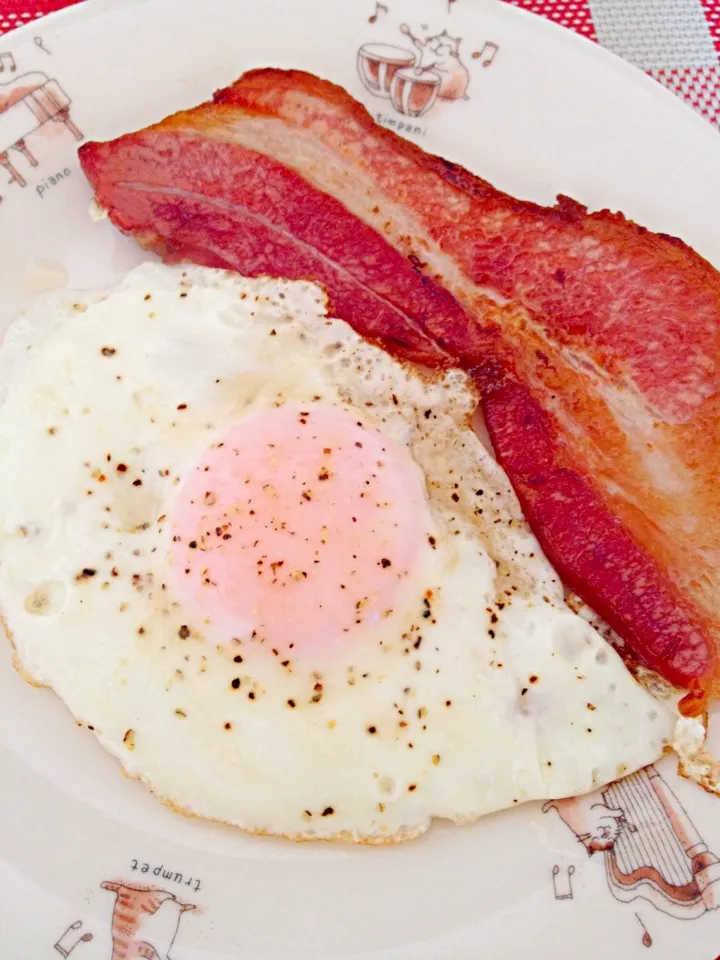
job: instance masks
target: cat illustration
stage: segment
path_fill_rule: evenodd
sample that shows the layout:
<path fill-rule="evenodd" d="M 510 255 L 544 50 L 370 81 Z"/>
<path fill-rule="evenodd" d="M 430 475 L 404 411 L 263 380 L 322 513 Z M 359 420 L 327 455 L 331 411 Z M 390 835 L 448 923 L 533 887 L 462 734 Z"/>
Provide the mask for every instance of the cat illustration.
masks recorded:
<path fill-rule="evenodd" d="M 195 909 L 194 905 L 179 901 L 174 894 L 158 888 L 107 881 L 102 884 L 103 888 L 116 894 L 112 920 L 113 960 L 135 960 L 140 957 L 146 960 L 172 960 L 170 952 L 176 936 L 182 914 L 186 911 Z"/>
<path fill-rule="evenodd" d="M 469 71 L 461 61 L 459 49 L 462 38 L 451 37 L 445 30 L 441 33 L 422 40 L 414 36 L 408 24 L 401 24 L 400 31 L 408 37 L 418 51 L 414 65 L 415 71 L 431 71 L 437 74 L 441 81 L 438 96 L 444 99 L 468 99 L 467 91 L 470 79 Z"/>
<path fill-rule="evenodd" d="M 544 813 L 551 809 L 555 809 L 560 817 L 585 847 L 590 856 L 599 851 L 611 850 L 623 830 L 636 831 L 636 827 L 628 823 L 622 809 L 612 808 L 597 799 L 597 794 L 549 801 L 542 807 Z"/>

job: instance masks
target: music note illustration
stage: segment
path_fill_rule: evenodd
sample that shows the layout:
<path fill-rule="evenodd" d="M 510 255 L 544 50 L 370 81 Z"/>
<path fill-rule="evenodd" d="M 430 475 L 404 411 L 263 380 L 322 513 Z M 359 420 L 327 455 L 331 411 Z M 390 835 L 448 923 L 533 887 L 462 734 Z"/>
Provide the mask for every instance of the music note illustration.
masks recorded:
<path fill-rule="evenodd" d="M 0 74 L 8 70 L 13 74 L 17 68 L 13 54 L 6 52 L 4 53 L 0 53 Z"/>
<path fill-rule="evenodd" d="M 473 59 L 478 59 L 482 58 L 482 66 L 486 68 L 491 66 L 499 50 L 498 44 L 491 42 L 486 42 L 481 51 L 476 51 L 471 54 Z"/>
<path fill-rule="evenodd" d="M 652 946 L 653 942 L 652 938 L 638 913 L 634 913 L 636 918 L 643 930 L 642 943 L 646 948 L 650 948 Z"/>
<path fill-rule="evenodd" d="M 86 943 L 92 941 L 94 935 L 88 932 L 76 937 L 77 933 L 82 927 L 82 921 L 78 920 L 69 926 L 54 945 L 54 949 L 66 959 L 80 943 Z"/>
<path fill-rule="evenodd" d="M 572 878 L 575 872 L 575 867 L 571 864 L 564 872 L 559 865 L 554 865 L 552 873 L 554 896 L 556 900 L 560 900 L 573 899 Z"/>
<path fill-rule="evenodd" d="M 388 7 L 381 3 L 376 2 L 375 11 L 368 19 L 369 24 L 374 24 L 376 23 L 381 12 L 386 14 L 388 11 Z"/>

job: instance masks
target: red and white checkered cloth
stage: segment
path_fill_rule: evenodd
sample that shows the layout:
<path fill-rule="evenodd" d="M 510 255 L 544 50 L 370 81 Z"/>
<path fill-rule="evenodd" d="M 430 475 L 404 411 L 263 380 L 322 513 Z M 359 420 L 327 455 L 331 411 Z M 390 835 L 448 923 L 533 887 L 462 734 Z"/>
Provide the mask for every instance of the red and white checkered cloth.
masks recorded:
<path fill-rule="evenodd" d="M 657 80 L 685 99 L 710 122 L 720 127 L 720 0 L 504 0 L 524 9 L 541 15 L 603 45 L 646 71 Z M 26 22 L 81 1 L 75 0 L 0 0 L 0 35 Z"/>
<path fill-rule="evenodd" d="M 601 44 L 646 71 L 657 80 L 686 100 L 710 122 L 720 127 L 720 0 L 505 0 L 524 9 L 540 14 Z"/>

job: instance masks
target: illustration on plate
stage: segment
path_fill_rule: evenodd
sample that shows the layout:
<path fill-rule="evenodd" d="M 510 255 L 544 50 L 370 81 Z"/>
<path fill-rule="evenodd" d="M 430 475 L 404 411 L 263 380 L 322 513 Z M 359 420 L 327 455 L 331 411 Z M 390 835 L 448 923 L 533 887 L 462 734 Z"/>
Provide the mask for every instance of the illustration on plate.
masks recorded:
<path fill-rule="evenodd" d="M 61 956 L 65 958 L 69 957 L 73 950 L 80 944 L 89 942 L 93 940 L 93 934 L 88 932 L 79 933 L 83 926 L 82 921 L 78 920 L 71 924 L 67 928 L 54 944 L 54 948 Z"/>
<path fill-rule="evenodd" d="M 101 884 L 102 888 L 116 894 L 112 917 L 113 952 L 111 960 L 134 960 L 137 956 L 150 960 L 171 960 L 170 951 L 175 941 L 183 914 L 195 909 L 195 905 L 178 900 L 174 894 L 166 890 L 150 886 L 126 884 L 122 882 L 108 881 Z"/>
<path fill-rule="evenodd" d="M 13 54 L 8 52 L 2 52 L 0 55 L 0 74 L 8 71 L 12 73 L 16 72 L 17 66 Z"/>
<path fill-rule="evenodd" d="M 375 11 L 372 15 L 368 17 L 368 22 L 371 24 L 375 24 L 380 16 L 389 12 L 389 8 L 385 5 L 379 2 L 376 2 L 375 7 Z"/>
<path fill-rule="evenodd" d="M 553 868 L 552 872 L 554 896 L 556 900 L 573 899 L 572 878 L 575 872 L 575 867 L 572 865 L 563 868 L 556 864 Z"/>
<path fill-rule="evenodd" d="M 10 175 L 9 183 L 24 187 L 27 182 L 22 172 L 22 166 L 25 162 L 31 167 L 38 167 L 38 161 L 27 141 L 31 135 L 42 131 L 48 123 L 63 125 L 77 141 L 84 137 L 70 117 L 71 101 L 56 80 L 39 71 L 35 71 L 16 76 L 7 81 L 0 80 L 0 164 Z"/>
<path fill-rule="evenodd" d="M 129 883 L 119 880 L 102 882 L 101 888 L 115 895 L 111 918 L 112 952 L 104 960 L 174 960 L 171 951 L 175 943 L 184 913 L 197 909 L 195 905 L 178 899 L 174 893 L 159 887 Z M 83 922 L 78 920 L 68 926 L 53 946 L 63 958 L 68 958 L 78 946 L 94 940 L 92 932 L 82 932 Z M 78 950 L 78 960 L 82 960 L 83 952 Z"/>
<path fill-rule="evenodd" d="M 373 95 L 390 101 L 398 113 L 414 118 L 421 117 L 431 109 L 437 100 L 469 100 L 470 71 L 463 59 L 461 48 L 462 38 L 450 35 L 446 30 L 420 38 L 407 23 L 402 23 L 398 29 L 408 42 L 407 46 L 385 43 L 367 42 L 359 48 L 357 56 L 357 69 L 363 85 Z M 491 66 L 499 49 L 498 45 L 488 41 L 482 49 L 471 54 L 471 59 L 481 59 L 483 68 Z M 375 12 L 368 20 L 374 24 L 382 12 L 388 9 L 377 3 Z"/>
<path fill-rule="evenodd" d="M 591 856 L 599 852 L 603 854 L 607 881 L 612 895 L 623 903 L 643 898 L 660 911 L 680 919 L 693 919 L 720 907 L 720 859 L 708 849 L 683 806 L 654 766 L 650 766 L 591 795 L 545 803 L 543 813 L 554 809 Z"/>
<path fill-rule="evenodd" d="M 639 914 L 635 912 L 635 917 L 639 924 L 643 932 L 641 941 L 644 947 L 648 948 L 652 947 L 653 943 L 653 939 L 646 926 Z"/>
<path fill-rule="evenodd" d="M 45 46 L 43 38 L 37 35 L 34 39 L 34 44 L 41 50 L 48 55 L 51 55 L 51 51 Z"/>

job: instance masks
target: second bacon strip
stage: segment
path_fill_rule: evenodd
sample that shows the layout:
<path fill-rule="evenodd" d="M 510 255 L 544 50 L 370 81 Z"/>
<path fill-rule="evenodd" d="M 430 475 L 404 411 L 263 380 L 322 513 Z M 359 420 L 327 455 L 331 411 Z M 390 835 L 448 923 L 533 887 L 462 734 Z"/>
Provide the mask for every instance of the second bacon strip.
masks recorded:
<path fill-rule="evenodd" d="M 299 71 L 252 71 L 207 104 L 110 143 L 87 143 L 80 151 L 82 166 L 114 224 L 170 260 L 187 259 L 252 275 L 264 273 L 317 280 L 328 290 L 333 312 L 396 355 L 432 367 L 458 363 L 474 374 L 497 455 L 510 476 L 534 531 L 563 578 L 620 634 L 638 659 L 681 687 L 717 691 L 720 602 L 715 570 L 720 569 L 720 366 L 720 276 L 681 242 L 650 233 L 613 214 L 590 214 L 570 200 L 548 209 L 516 201 L 458 167 L 432 156 L 375 124 L 363 108 L 338 87 Z"/>

